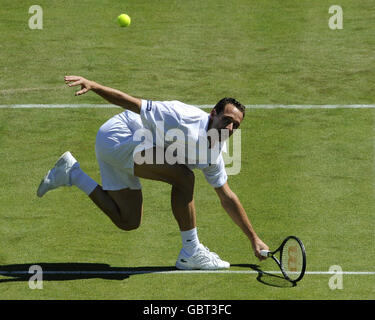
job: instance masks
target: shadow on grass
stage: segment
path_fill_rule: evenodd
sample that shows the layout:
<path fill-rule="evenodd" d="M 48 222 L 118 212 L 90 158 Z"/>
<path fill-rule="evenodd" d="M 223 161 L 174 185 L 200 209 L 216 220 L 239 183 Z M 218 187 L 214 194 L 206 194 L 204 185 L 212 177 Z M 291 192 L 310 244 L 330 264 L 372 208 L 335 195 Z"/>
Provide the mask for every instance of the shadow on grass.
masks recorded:
<path fill-rule="evenodd" d="M 293 287 L 297 285 L 296 283 L 286 279 L 283 277 L 279 275 L 272 274 L 268 272 L 262 271 L 258 265 L 250 264 L 232 264 L 232 266 L 242 267 L 246 268 L 250 268 L 258 272 L 257 281 L 269 286 L 284 288 L 288 288 Z"/>
<path fill-rule="evenodd" d="M 108 264 L 92 263 L 34 263 L 30 264 L 22 264 L 0 265 L 0 276 L 9 277 L 5 279 L 0 279 L 0 284 L 5 282 L 24 281 L 29 281 L 32 276 L 36 274 L 35 269 L 29 273 L 30 266 L 39 266 L 42 270 L 43 281 L 61 281 L 87 279 L 92 279 L 97 278 L 109 280 L 124 280 L 135 274 L 145 274 L 166 271 L 176 270 L 176 267 L 163 267 L 159 266 L 149 267 L 112 267 Z"/>
<path fill-rule="evenodd" d="M 29 271 L 31 266 L 40 266 L 42 273 L 43 281 L 64 281 L 71 280 L 92 279 L 96 278 L 110 280 L 123 280 L 128 278 L 133 275 L 173 271 L 177 270 L 174 266 L 130 267 L 112 267 L 108 264 L 92 263 L 33 263 L 31 264 L 20 264 L 0 265 L 0 276 L 7 277 L 4 279 L 0 279 L 0 283 L 20 281 L 29 281 L 32 276 L 36 274 L 36 269 Z M 248 264 L 233 264 L 232 267 L 240 267 L 254 270 L 258 272 L 257 280 L 264 284 L 275 287 L 292 287 L 297 285 L 281 276 L 262 271 L 258 265 Z"/>

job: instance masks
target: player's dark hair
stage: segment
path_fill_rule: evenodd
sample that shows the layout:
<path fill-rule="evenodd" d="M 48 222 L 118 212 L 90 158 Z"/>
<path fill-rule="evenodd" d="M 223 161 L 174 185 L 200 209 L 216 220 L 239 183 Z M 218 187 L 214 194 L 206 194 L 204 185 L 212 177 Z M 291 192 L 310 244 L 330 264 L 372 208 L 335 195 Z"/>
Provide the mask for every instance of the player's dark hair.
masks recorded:
<path fill-rule="evenodd" d="M 240 102 L 233 98 L 226 97 L 222 99 L 215 105 L 214 109 L 215 109 L 217 114 L 220 114 L 224 109 L 227 104 L 231 104 L 233 105 L 242 112 L 243 116 L 244 119 L 245 115 L 245 110 L 246 110 L 245 106 L 240 103 Z"/>

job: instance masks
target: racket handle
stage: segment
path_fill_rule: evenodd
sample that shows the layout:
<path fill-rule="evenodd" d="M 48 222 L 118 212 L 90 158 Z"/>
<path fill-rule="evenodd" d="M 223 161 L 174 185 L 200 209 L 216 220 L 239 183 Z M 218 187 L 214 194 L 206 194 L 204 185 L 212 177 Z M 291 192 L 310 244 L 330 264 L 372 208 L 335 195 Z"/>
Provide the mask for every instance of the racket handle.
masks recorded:
<path fill-rule="evenodd" d="M 268 257 L 270 251 L 266 250 L 260 250 L 260 255 L 264 257 Z"/>

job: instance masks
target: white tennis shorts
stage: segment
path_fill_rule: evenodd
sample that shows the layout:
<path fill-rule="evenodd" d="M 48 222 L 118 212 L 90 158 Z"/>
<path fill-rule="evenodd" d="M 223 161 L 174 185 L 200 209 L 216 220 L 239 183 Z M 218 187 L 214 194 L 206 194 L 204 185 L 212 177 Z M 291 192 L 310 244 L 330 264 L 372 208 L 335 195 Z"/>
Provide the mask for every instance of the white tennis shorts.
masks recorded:
<path fill-rule="evenodd" d="M 134 190 L 138 190 L 142 188 L 139 178 L 134 175 L 134 167 L 133 152 L 136 147 L 141 142 L 133 140 L 133 135 L 135 131 L 143 127 L 140 116 L 130 111 L 124 111 L 110 119 L 101 126 L 97 134 L 95 148 L 97 160 L 99 165 L 103 190 L 120 190 L 125 188 L 129 188 Z"/>

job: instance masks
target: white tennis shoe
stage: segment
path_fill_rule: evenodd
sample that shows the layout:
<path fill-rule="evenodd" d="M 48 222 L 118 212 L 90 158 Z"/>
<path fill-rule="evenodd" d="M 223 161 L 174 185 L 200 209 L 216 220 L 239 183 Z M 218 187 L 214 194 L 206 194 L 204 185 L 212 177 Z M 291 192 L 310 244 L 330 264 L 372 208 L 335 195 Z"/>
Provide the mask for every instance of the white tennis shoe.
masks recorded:
<path fill-rule="evenodd" d="M 195 269 L 202 270 L 211 270 L 226 269 L 230 267 L 230 263 L 222 260 L 220 258 L 216 253 L 210 252 L 208 248 L 200 244 L 195 254 L 189 257 L 187 257 L 183 249 L 181 250 L 177 260 L 176 265 L 175 265 L 177 269 L 186 270 L 191 270 Z"/>
<path fill-rule="evenodd" d="M 51 190 L 55 189 L 61 186 L 72 186 L 70 179 L 70 173 L 73 168 L 80 165 L 68 150 L 60 157 L 53 168 L 47 172 L 45 176 L 42 180 L 38 188 L 37 193 L 37 197 L 42 197 L 46 193 Z"/>

